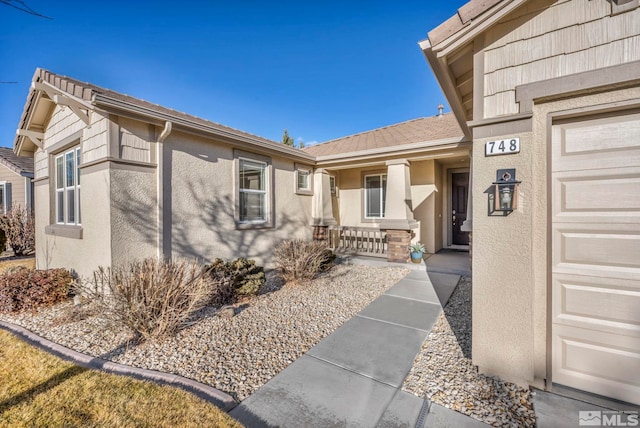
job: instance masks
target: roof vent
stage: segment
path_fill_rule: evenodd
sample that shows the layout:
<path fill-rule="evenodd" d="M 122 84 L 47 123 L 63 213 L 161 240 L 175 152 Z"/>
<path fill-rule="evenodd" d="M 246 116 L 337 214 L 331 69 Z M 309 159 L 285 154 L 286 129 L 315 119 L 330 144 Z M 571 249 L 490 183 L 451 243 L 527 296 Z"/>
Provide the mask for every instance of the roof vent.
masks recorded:
<path fill-rule="evenodd" d="M 443 104 L 439 104 L 438 107 L 438 117 L 442 117 L 443 116 L 443 112 L 444 106 Z"/>

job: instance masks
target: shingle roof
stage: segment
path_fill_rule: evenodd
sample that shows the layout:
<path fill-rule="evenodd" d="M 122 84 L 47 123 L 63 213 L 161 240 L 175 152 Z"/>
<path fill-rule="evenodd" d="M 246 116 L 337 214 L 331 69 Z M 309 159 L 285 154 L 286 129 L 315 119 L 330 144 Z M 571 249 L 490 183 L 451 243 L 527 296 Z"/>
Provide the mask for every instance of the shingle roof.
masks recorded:
<path fill-rule="evenodd" d="M 462 138 L 463 134 L 453 113 L 448 113 L 441 116 L 436 116 L 425 118 L 419 118 L 369 131 L 333 140 L 304 148 L 306 152 L 315 156 L 333 155 L 402 145 L 414 143 L 426 142 L 458 137 Z"/>
<path fill-rule="evenodd" d="M 274 141 L 242 131 L 214 122 L 143 100 L 89 83 L 80 81 L 66 76 L 59 75 L 42 68 L 37 68 L 34 78 L 38 77 L 43 81 L 47 82 L 61 90 L 86 101 L 92 101 L 95 95 L 102 95 L 113 99 L 127 102 L 139 107 L 147 109 L 157 113 L 173 116 L 196 123 L 197 124 L 212 127 L 223 132 L 243 136 L 269 144 L 280 144 Z M 20 124 L 24 121 L 29 103 L 28 102 Z"/>
<path fill-rule="evenodd" d="M 436 45 L 467 25 L 471 21 L 495 5 L 504 0 L 472 0 L 459 8 L 456 14 L 451 17 L 434 29 L 428 33 L 428 38 L 432 45 Z"/>
<path fill-rule="evenodd" d="M 29 157 L 20 157 L 15 154 L 11 148 L 4 147 L 0 147 L 0 163 L 10 169 L 19 174 L 24 175 L 24 174 L 28 175 L 33 174 L 34 168 L 33 158 Z"/>

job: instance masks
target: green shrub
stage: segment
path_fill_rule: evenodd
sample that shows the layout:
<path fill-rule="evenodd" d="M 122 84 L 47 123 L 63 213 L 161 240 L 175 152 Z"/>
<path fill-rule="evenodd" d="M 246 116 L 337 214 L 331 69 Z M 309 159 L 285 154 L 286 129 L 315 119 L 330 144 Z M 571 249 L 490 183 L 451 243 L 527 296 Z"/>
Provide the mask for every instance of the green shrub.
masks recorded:
<path fill-rule="evenodd" d="M 126 265 L 106 269 L 102 267 L 95 271 L 92 278 L 78 287 L 78 292 L 91 300 L 99 306 L 106 317 L 112 321 L 127 326 L 144 339 L 157 338 L 173 335 L 180 329 L 188 325 L 194 313 L 203 308 L 217 291 L 214 284 L 206 273 L 206 268 L 194 261 L 181 260 L 173 261 L 161 261 L 151 258 L 140 261 L 133 261 Z"/>
<path fill-rule="evenodd" d="M 0 312 L 12 312 L 24 310 L 30 310 L 51 305 L 69 298 L 70 288 L 74 280 L 70 272 L 65 269 L 38 270 L 23 268 L 11 271 L 0 275 Z"/>
<path fill-rule="evenodd" d="M 2 229 L 6 238 L 6 243 L 13 249 L 15 256 L 27 255 L 32 254 L 35 250 L 35 222 L 33 212 L 27 208 L 23 208 L 19 206 L 15 206 L 5 215 L 0 218 L 0 229 Z"/>
<path fill-rule="evenodd" d="M 244 258 L 239 258 L 233 261 L 225 262 L 221 259 L 217 258 L 209 267 L 209 273 L 214 280 L 219 284 L 218 288 L 219 292 L 211 303 L 218 304 L 223 304 L 232 302 L 241 296 L 246 296 L 255 295 L 266 280 L 263 267 L 256 265 L 255 261 Z"/>
<path fill-rule="evenodd" d="M 301 240 L 288 240 L 281 243 L 274 251 L 276 265 L 277 265 L 284 280 L 288 282 L 299 282 L 311 280 L 319 273 L 330 268 L 335 258 L 334 253 L 323 244 L 319 242 L 308 242 Z"/>

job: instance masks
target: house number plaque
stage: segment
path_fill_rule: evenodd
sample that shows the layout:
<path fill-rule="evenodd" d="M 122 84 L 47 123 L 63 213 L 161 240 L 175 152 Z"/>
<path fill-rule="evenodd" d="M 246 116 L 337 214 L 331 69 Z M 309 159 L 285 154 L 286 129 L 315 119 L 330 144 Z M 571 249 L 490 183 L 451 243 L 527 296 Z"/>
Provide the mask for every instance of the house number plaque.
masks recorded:
<path fill-rule="evenodd" d="M 492 141 L 490 141 L 485 144 L 485 155 L 488 156 L 502 155 L 518 153 L 520 152 L 520 142 L 519 137 L 515 137 L 507 139 Z"/>

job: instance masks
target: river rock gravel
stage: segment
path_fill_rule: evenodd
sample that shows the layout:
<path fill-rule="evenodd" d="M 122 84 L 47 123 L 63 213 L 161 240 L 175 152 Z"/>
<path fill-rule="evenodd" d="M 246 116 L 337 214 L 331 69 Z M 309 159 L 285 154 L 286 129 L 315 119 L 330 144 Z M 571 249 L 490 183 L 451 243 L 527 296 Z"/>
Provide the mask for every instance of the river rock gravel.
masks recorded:
<path fill-rule="evenodd" d="M 176 374 L 202 382 L 230 394 L 237 400 L 243 400 L 349 319 L 407 274 L 408 270 L 401 268 L 353 266 L 338 265 L 320 277 L 306 284 L 283 284 L 274 272 L 269 272 L 259 295 L 236 305 L 236 315 L 230 318 L 216 316 L 217 308 L 206 308 L 199 313 L 196 322 L 173 337 L 161 341 L 137 342 L 132 332 L 106 321 L 88 302 L 77 307 L 70 301 L 35 313 L 1 314 L 0 319 L 20 325 L 50 340 L 80 352 L 129 365 Z"/>
<path fill-rule="evenodd" d="M 403 386 L 404 390 L 413 394 L 462 413 L 496 427 L 535 427 L 535 420 L 530 391 L 496 378 L 479 374 L 471 359 L 471 296 L 472 284 L 470 278 L 463 277 L 423 345 Z"/>

